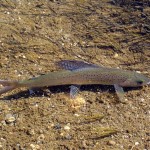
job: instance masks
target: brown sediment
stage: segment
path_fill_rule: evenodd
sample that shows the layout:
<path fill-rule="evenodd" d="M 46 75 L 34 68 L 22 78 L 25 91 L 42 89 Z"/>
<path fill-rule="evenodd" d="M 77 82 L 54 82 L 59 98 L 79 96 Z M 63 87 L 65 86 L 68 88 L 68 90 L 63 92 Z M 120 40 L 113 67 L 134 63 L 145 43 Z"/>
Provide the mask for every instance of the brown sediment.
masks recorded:
<path fill-rule="evenodd" d="M 20 1 L 2 0 L 0 6 L 0 63 L 1 75 L 0 79 L 8 80 L 12 79 L 17 80 L 22 80 L 52 71 L 58 70 L 54 64 L 54 62 L 64 59 L 76 60 L 82 60 L 105 66 L 139 71 L 145 75 L 150 76 L 150 71 L 149 67 L 150 57 L 149 45 L 150 41 L 149 36 L 149 19 L 150 10 L 146 1 L 142 4 L 130 5 L 121 6 L 112 4 L 109 0 L 105 0 L 99 1 L 95 0 L 63 1 L 28 1 L 24 0 Z M 126 104 L 115 104 L 116 99 L 113 87 L 109 86 L 95 86 L 82 86 L 80 95 L 85 99 L 85 105 L 81 106 L 76 112 L 72 110 L 69 103 L 64 96 L 70 92 L 68 86 L 50 88 L 50 91 L 46 89 L 39 90 L 32 96 L 26 91 L 21 92 L 17 89 L 13 92 L 11 92 L 12 96 L 8 96 L 4 95 L 3 100 L 0 101 L 0 146 L 4 149 L 92 149 L 96 150 L 103 149 L 132 149 L 132 147 L 136 149 L 149 149 L 149 121 L 148 121 L 150 97 L 149 86 L 134 90 L 125 89 L 128 99 Z M 119 131 L 117 134 L 110 136 L 110 132 Z M 107 144 L 113 139 L 113 145 Z M 105 116 L 101 120 L 101 114 Z M 101 137 L 105 134 L 106 138 Z M 66 131 L 66 126 L 69 126 Z"/>

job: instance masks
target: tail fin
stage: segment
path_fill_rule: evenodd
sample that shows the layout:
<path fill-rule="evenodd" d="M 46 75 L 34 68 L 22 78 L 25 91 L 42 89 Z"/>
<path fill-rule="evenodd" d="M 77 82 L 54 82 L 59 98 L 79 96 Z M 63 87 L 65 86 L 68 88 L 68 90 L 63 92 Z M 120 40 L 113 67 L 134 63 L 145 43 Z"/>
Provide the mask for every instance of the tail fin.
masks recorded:
<path fill-rule="evenodd" d="M 17 81 L 10 81 L 4 80 L 0 80 L 0 85 L 4 86 L 4 88 L 0 89 L 0 95 L 7 92 L 12 90 L 18 87 L 18 85 L 19 85 Z"/>

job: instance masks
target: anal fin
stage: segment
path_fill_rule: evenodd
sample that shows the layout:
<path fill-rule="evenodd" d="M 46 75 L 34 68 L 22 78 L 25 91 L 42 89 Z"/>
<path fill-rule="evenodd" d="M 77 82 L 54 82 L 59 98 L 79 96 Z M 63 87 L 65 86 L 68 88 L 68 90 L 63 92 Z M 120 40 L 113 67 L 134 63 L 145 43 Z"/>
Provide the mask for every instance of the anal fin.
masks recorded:
<path fill-rule="evenodd" d="M 71 99 L 75 99 L 78 93 L 79 93 L 80 85 L 71 85 L 70 88 L 70 97 Z"/>

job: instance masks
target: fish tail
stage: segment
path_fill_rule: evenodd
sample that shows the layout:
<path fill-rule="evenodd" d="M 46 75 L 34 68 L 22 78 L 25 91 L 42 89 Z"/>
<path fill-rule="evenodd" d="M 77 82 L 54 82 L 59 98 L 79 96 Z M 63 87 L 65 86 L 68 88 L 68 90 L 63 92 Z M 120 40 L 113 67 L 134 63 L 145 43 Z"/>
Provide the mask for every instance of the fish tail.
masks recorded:
<path fill-rule="evenodd" d="M 7 92 L 15 89 L 19 87 L 19 82 L 17 81 L 12 81 L 4 80 L 0 80 L 0 85 L 4 86 L 2 87 L 4 88 L 0 89 L 0 95 Z"/>

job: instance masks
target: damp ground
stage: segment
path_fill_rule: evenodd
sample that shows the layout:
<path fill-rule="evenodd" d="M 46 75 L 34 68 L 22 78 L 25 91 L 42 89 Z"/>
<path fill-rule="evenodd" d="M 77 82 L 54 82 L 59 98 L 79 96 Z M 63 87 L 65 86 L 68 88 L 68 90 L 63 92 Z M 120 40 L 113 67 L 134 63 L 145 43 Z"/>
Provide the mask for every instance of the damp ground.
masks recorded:
<path fill-rule="evenodd" d="M 87 62 L 105 66 L 138 71 L 150 77 L 150 16 L 149 1 L 124 1 L 120 2 L 107 0 L 46 0 L 37 1 L 19 0 L 14 1 L 8 0 L 1 0 L 0 9 L 0 79 L 11 80 L 21 80 L 30 78 L 53 71 L 59 71 L 54 62 L 65 59 L 87 61 Z M 150 87 L 136 88 L 125 89 L 126 94 L 126 104 L 119 103 L 115 92 L 113 86 L 98 85 L 94 86 L 82 86 L 76 101 L 69 99 L 69 86 L 50 87 L 36 90 L 34 94 L 30 95 L 28 89 L 20 89 L 1 95 L 0 106 L 0 149 L 7 150 L 74 150 L 147 150 L 150 148 L 149 141 L 150 129 L 149 125 L 150 107 Z"/>

